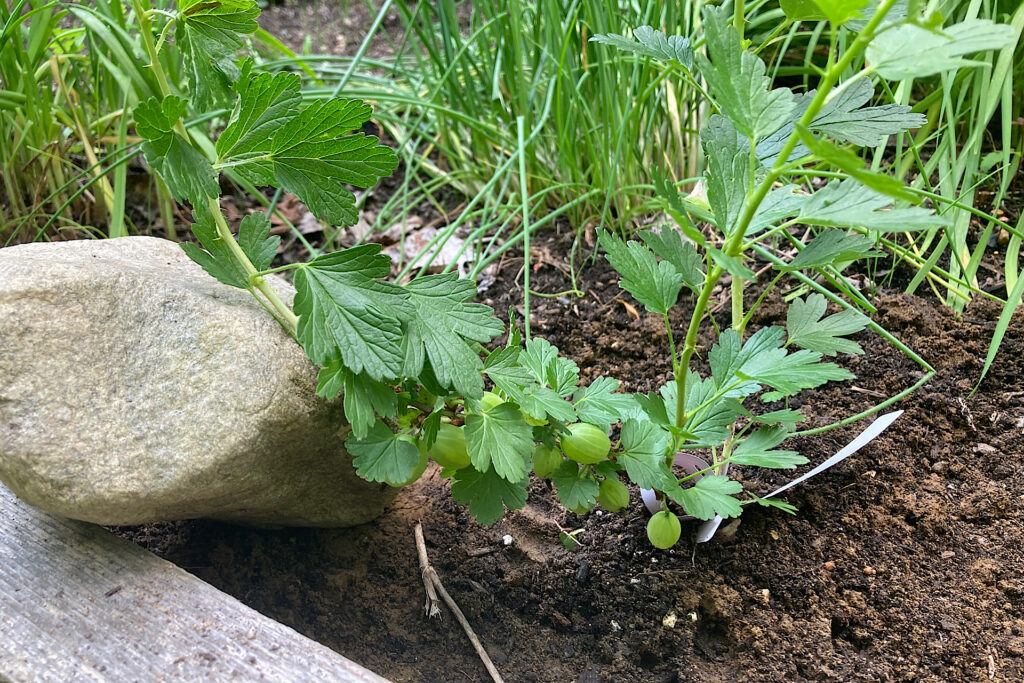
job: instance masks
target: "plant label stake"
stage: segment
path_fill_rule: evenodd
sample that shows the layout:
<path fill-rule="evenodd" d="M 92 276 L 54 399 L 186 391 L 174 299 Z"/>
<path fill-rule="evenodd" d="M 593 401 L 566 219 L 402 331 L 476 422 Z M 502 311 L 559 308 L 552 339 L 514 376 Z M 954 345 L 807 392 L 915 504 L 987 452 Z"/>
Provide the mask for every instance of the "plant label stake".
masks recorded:
<path fill-rule="evenodd" d="M 795 479 L 772 492 L 763 498 L 771 498 L 799 484 L 832 467 L 858 451 L 876 438 L 904 413 L 902 409 L 878 418 L 845 447 L 822 463 L 805 474 Z M 698 529 L 696 539 L 697 544 L 711 541 L 722 521 L 722 516 L 718 516 L 702 524 Z"/>

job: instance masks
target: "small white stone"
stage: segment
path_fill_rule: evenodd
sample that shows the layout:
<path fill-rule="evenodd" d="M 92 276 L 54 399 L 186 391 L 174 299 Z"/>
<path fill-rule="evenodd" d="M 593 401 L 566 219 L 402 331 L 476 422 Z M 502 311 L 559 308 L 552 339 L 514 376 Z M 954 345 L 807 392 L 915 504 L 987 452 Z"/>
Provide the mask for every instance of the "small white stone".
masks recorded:
<path fill-rule="evenodd" d="M 508 546 L 512 545 L 513 541 L 513 537 L 511 535 L 507 534 L 503 536 L 502 540 L 504 545 Z"/>
<path fill-rule="evenodd" d="M 635 585 L 636 584 L 640 584 L 641 582 L 642 581 L 638 578 L 634 577 L 630 579 L 630 583 Z"/>
<path fill-rule="evenodd" d="M 673 612 L 669 612 L 663 619 L 663 625 L 667 628 L 674 628 L 677 622 L 677 615 Z"/>
<path fill-rule="evenodd" d="M 618 632 L 622 630 L 620 625 L 619 625 L 617 621 L 613 620 L 610 621 L 611 631 L 614 632 Z"/>
<path fill-rule="evenodd" d="M 698 616 L 696 612 L 692 612 L 688 613 L 688 616 L 692 622 L 696 622 L 698 620 Z"/>

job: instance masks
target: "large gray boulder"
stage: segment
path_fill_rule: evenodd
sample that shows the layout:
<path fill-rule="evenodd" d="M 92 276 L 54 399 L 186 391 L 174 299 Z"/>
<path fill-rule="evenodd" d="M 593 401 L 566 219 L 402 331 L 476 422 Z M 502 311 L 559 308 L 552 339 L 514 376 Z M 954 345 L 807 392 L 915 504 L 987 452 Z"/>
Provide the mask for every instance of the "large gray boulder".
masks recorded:
<path fill-rule="evenodd" d="M 28 244 L 0 250 L 0 480 L 24 501 L 53 513 L 100 524 L 121 525 L 202 517 L 267 526 L 349 526 L 375 519 L 394 495 L 392 488 L 359 479 L 342 444 L 348 433 L 339 401 L 327 402 L 315 396 L 316 370 L 299 346 L 248 292 L 221 285 L 189 260 L 175 243 L 155 238 L 132 237 L 110 240 Z M 273 277 L 275 287 L 288 301 L 295 291 L 284 281 Z"/>

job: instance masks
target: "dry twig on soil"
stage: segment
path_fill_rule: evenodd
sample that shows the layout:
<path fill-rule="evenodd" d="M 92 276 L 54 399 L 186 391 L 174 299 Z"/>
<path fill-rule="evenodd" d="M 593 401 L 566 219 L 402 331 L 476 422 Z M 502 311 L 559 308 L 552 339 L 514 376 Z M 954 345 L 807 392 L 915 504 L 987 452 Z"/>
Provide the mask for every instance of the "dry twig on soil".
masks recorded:
<path fill-rule="evenodd" d="M 449 593 L 445 589 L 436 572 L 430 564 L 427 553 L 421 524 L 417 522 L 414 531 L 420 567 L 425 589 L 427 594 L 426 607 L 427 616 L 436 616 L 440 611 L 438 605 L 437 595 L 439 594 L 463 628 L 488 672 L 495 683 L 503 683 L 503 680 L 463 613 Z"/>

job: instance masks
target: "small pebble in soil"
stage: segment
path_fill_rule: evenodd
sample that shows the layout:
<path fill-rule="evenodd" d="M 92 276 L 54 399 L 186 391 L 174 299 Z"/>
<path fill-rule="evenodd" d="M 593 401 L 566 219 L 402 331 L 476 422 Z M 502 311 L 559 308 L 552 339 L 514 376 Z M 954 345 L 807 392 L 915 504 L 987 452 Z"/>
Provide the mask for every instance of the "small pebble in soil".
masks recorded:
<path fill-rule="evenodd" d="M 590 567 L 589 563 L 584 560 L 580 562 L 580 563 L 576 578 L 578 583 L 583 584 L 588 580 L 590 572 Z"/>
<path fill-rule="evenodd" d="M 955 556 L 957 554 L 953 551 L 943 551 L 941 554 L 941 558 L 944 559 L 949 559 Z"/>
<path fill-rule="evenodd" d="M 502 541 L 505 546 L 511 546 L 513 542 L 513 538 L 511 535 L 507 534 L 503 536 Z"/>
<path fill-rule="evenodd" d="M 767 606 L 770 602 L 770 589 L 762 589 L 760 593 L 760 600 Z"/>
<path fill-rule="evenodd" d="M 673 612 L 669 612 L 663 619 L 663 626 L 670 629 L 674 628 L 677 622 L 677 615 Z"/>
<path fill-rule="evenodd" d="M 876 574 L 876 570 L 870 566 L 865 566 L 862 571 L 863 571 L 863 574 L 867 576 L 871 576 Z"/>
<path fill-rule="evenodd" d="M 611 631 L 614 632 L 618 632 L 622 630 L 620 624 L 616 621 L 611 619 L 610 623 Z"/>
<path fill-rule="evenodd" d="M 834 571 L 836 567 L 835 563 L 832 561 L 826 561 L 824 564 L 824 568 L 828 571 Z"/>

